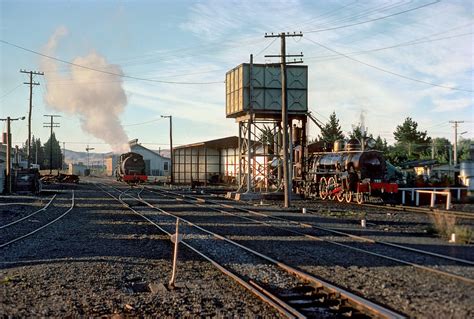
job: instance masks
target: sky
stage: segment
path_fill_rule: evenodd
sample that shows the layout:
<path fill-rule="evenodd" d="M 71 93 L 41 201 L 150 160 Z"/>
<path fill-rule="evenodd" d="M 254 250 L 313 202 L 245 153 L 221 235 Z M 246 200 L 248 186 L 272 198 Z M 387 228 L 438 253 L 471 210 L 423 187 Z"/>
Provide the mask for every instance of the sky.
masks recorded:
<path fill-rule="evenodd" d="M 330 1 L 278 0 L 204 0 L 198 1 L 172 0 L 99 1 L 85 0 L 0 0 L 0 118 L 28 116 L 29 100 L 29 76 L 19 70 L 44 72 L 34 76 L 32 117 L 32 134 L 45 142 L 49 137 L 49 129 L 42 124 L 49 121 L 45 114 L 61 115 L 54 120 L 61 127 L 54 128 L 57 139 L 72 151 L 84 151 L 88 145 L 95 152 L 122 151 L 126 141 L 133 139 L 152 149 L 169 149 L 169 119 L 160 115 L 171 115 L 173 119 L 173 144 L 177 146 L 239 134 L 235 119 L 227 119 L 225 115 L 225 73 L 242 63 L 247 63 L 252 53 L 255 63 L 279 62 L 264 55 L 280 53 L 279 39 L 263 37 L 266 32 L 303 32 L 303 38 L 287 38 L 287 54 L 303 53 L 304 64 L 308 66 L 308 102 L 310 111 L 324 124 L 334 111 L 345 134 L 362 121 L 368 132 L 386 139 L 389 144 L 394 143 L 393 132 L 408 116 L 418 123 L 418 129 L 433 137 L 444 137 L 454 141 L 453 121 L 460 121 L 458 132 L 462 138 L 474 138 L 473 59 L 473 1 L 399 0 L 388 1 L 336 0 Z M 28 137 L 27 120 L 12 122 L 13 143 L 21 146 Z M 314 139 L 320 132 L 316 126 L 310 124 L 309 137 Z"/>

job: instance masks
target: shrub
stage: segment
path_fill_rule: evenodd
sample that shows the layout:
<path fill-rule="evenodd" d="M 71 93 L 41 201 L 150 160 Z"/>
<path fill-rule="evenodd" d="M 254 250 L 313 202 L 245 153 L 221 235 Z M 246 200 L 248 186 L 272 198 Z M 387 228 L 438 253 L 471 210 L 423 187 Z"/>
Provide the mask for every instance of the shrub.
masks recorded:
<path fill-rule="evenodd" d="M 474 230 L 469 226 L 456 226 L 456 218 L 455 216 L 437 213 L 434 213 L 431 217 L 433 223 L 432 227 L 429 227 L 427 233 L 436 233 L 441 237 L 446 239 L 450 239 L 452 233 L 455 233 L 456 237 L 456 242 L 460 243 L 469 244 L 473 242 L 474 238 Z"/>

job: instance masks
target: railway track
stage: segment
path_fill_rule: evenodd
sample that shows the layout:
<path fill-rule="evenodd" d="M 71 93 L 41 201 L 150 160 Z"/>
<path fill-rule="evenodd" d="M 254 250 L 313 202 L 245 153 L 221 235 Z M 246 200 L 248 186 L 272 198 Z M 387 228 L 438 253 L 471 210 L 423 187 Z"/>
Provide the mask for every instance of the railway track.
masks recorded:
<path fill-rule="evenodd" d="M 206 208 L 222 213 L 240 217 L 253 222 L 265 224 L 270 227 L 274 227 L 314 240 L 327 242 L 340 247 L 353 250 L 413 267 L 443 276 L 456 279 L 469 284 L 474 284 L 474 279 L 473 274 L 469 271 L 456 271 L 450 270 L 451 266 L 465 265 L 470 266 L 474 266 L 474 261 L 448 256 L 389 242 L 377 240 L 342 231 L 320 226 L 311 222 L 302 222 L 278 216 L 273 216 L 266 212 L 261 212 L 251 209 L 221 203 L 207 199 L 207 200 L 194 196 L 185 195 L 164 190 L 158 190 L 154 189 L 153 191 L 162 193 L 170 198 L 178 196 L 183 199 L 188 198 L 193 200 L 187 202 L 193 205 L 200 206 L 207 204 Z M 397 257 L 392 257 L 400 254 L 400 249 L 416 256 L 404 259 Z M 343 236 L 351 240 L 327 239 L 327 233 L 338 236 Z M 241 216 L 235 213 L 223 209 L 230 209 L 249 214 L 246 216 Z M 249 218 L 250 215 L 266 218 L 268 220 L 258 220 L 254 218 Z M 421 263 L 437 265 L 435 267 L 428 267 Z M 314 233 L 315 230 L 326 232 L 326 234 Z M 299 226 L 302 230 L 295 230 L 293 226 Z M 352 239 L 356 240 L 363 244 L 354 243 Z M 377 245 L 383 246 L 383 249 L 378 248 Z M 287 223 L 287 225 L 281 224 L 281 222 Z M 208 205 L 210 204 L 215 205 L 214 207 Z M 371 245 L 367 248 L 366 248 L 367 244 Z M 270 222 L 275 220 L 277 223 Z M 422 255 L 421 259 L 418 255 Z"/>
<path fill-rule="evenodd" d="M 0 226 L 0 229 L 4 229 L 22 221 L 35 215 L 46 210 L 55 198 L 56 198 L 57 194 L 55 194 L 46 204 L 46 205 L 39 209 L 25 216 L 16 219 L 6 224 Z M 2 203 L 0 206 L 14 206 L 18 205 L 18 203 Z"/>
<path fill-rule="evenodd" d="M 374 317 L 399 318 L 403 316 L 389 309 L 385 308 L 354 294 L 292 267 L 202 227 L 186 219 L 164 210 L 141 198 L 142 189 L 136 195 L 132 194 L 135 190 L 128 189 L 124 191 L 113 188 L 109 185 L 98 186 L 103 191 L 120 202 L 126 207 L 154 225 L 163 232 L 169 235 L 173 232 L 175 219 L 179 219 L 186 235 L 182 244 L 210 262 L 220 270 L 279 311 L 285 316 L 298 318 L 330 316 L 337 315 L 358 318 Z M 114 195 L 103 187 L 109 187 L 118 194 Z"/>
<path fill-rule="evenodd" d="M 381 208 L 400 211 L 409 212 L 428 214 L 433 215 L 437 214 L 441 214 L 449 216 L 453 216 L 459 218 L 474 220 L 474 213 L 469 212 L 445 210 L 432 208 L 416 207 L 412 206 L 394 205 L 387 204 L 379 205 L 366 203 L 361 205 L 364 207 L 375 208 Z"/>
<path fill-rule="evenodd" d="M 25 216 L 1 226 L 2 232 L 0 248 L 4 248 L 10 245 L 33 235 L 58 221 L 69 213 L 75 207 L 75 196 L 74 189 L 71 193 L 71 206 L 64 210 L 63 205 L 59 204 L 55 206 L 51 204 L 56 200 L 58 200 L 57 195 L 53 196 L 49 202 L 43 207 L 26 216 Z M 30 218 L 34 216 L 39 219 L 35 220 L 30 220 Z"/>

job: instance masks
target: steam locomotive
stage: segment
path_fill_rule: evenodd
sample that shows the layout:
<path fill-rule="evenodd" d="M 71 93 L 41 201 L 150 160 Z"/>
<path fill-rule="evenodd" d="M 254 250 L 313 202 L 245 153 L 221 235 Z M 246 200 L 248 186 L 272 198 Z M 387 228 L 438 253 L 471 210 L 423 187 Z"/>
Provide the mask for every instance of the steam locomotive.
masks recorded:
<path fill-rule="evenodd" d="M 354 200 L 358 203 L 361 204 L 371 196 L 375 196 L 381 198 L 385 201 L 391 200 L 398 191 L 398 184 L 387 180 L 387 168 L 385 159 L 382 153 L 378 151 L 370 149 L 370 142 L 362 149 L 361 144 L 356 140 L 350 140 L 345 147 L 341 141 L 335 143 L 333 152 L 318 152 L 310 153 L 305 162 L 305 173 L 296 177 L 293 181 L 293 191 L 306 197 L 311 198 L 319 197 L 324 200 L 326 199 L 350 202 Z"/>
<path fill-rule="evenodd" d="M 146 169 L 145 162 L 140 154 L 132 152 L 128 152 L 120 155 L 118 159 L 117 165 L 115 171 L 115 176 L 118 181 L 123 181 L 129 184 L 135 184 L 147 181 Z"/>

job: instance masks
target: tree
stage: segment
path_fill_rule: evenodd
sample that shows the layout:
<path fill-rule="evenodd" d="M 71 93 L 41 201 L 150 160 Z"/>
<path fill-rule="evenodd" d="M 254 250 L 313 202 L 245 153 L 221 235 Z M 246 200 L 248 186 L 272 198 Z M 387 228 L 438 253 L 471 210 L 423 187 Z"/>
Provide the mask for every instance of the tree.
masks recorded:
<path fill-rule="evenodd" d="M 449 159 L 450 154 L 449 150 L 453 148 L 449 140 L 445 138 L 434 138 L 432 142 L 432 157 L 438 161 L 440 163 L 449 163 L 450 157 Z"/>
<path fill-rule="evenodd" d="M 33 134 L 31 141 L 31 164 L 35 164 L 36 163 L 42 165 L 44 160 L 44 150 L 42 145 L 40 139 L 36 139 L 34 135 Z M 28 142 L 27 140 L 26 140 L 23 146 L 20 151 L 21 151 L 22 156 L 26 161 L 28 152 L 27 148 Z"/>
<path fill-rule="evenodd" d="M 465 139 L 461 138 L 458 142 L 458 148 L 457 146 L 458 154 L 458 161 L 461 161 L 474 160 L 474 158 L 471 158 L 471 152 L 470 154 L 471 145 L 473 145 L 474 144 L 474 140 L 470 139 Z"/>
<path fill-rule="evenodd" d="M 373 135 L 371 134 L 367 134 L 367 132 L 362 133 L 362 130 L 360 125 L 356 125 L 358 126 L 353 126 L 353 129 L 349 136 L 350 139 L 356 139 L 360 142 L 362 142 L 362 139 L 373 138 Z"/>
<path fill-rule="evenodd" d="M 420 158 L 420 155 L 424 153 L 426 154 L 429 149 L 431 145 L 431 138 L 427 136 L 427 131 L 422 132 L 417 130 L 418 123 L 414 121 L 409 117 L 407 117 L 402 125 L 398 125 L 394 133 L 394 137 L 397 142 L 395 146 L 407 151 L 408 155 L 408 159 L 416 159 Z"/>
<path fill-rule="evenodd" d="M 382 139 L 379 134 L 375 140 L 375 150 L 378 150 L 384 152 L 382 153 L 386 153 L 388 150 L 388 144 L 386 140 L 387 139 Z"/>
<path fill-rule="evenodd" d="M 39 138 L 35 140 L 33 136 L 32 150 L 32 154 L 33 162 L 34 162 L 41 165 L 44 161 L 45 153 L 44 149 L 41 144 L 41 140 Z"/>
<path fill-rule="evenodd" d="M 62 167 L 62 157 L 60 145 L 57 139 L 56 138 L 54 132 L 52 135 L 44 145 L 43 147 L 44 151 L 44 159 L 41 166 L 45 168 L 57 169 Z M 52 161 L 50 164 L 50 160 L 51 144 L 52 146 Z"/>
<path fill-rule="evenodd" d="M 333 112 L 330 116 L 329 121 L 321 130 L 321 135 L 319 136 L 319 140 L 325 143 L 326 148 L 331 148 L 335 141 L 338 140 L 344 139 L 344 137 L 343 133 L 339 124 L 339 121 L 336 116 L 335 112 Z"/>

